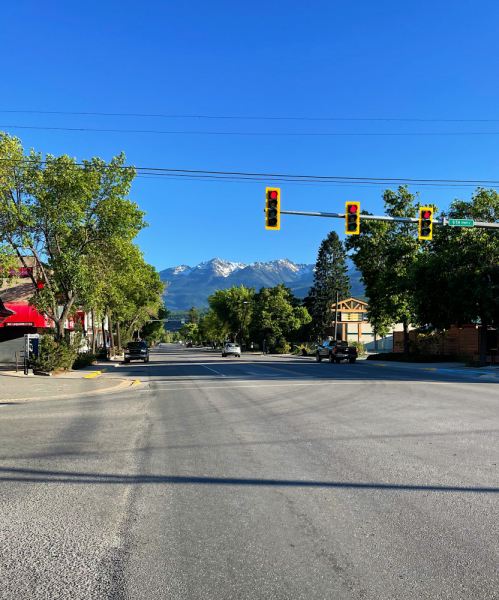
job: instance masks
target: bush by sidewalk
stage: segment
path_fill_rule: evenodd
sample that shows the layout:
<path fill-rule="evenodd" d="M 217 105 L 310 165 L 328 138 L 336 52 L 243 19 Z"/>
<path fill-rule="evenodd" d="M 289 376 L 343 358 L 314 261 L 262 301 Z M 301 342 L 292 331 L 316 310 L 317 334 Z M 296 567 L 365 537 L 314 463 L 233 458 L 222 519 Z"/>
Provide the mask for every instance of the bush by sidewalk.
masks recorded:
<path fill-rule="evenodd" d="M 80 369 L 93 363 L 99 356 L 89 352 L 85 353 L 78 353 L 83 344 L 83 332 L 77 329 L 75 329 L 71 338 L 61 339 L 56 339 L 53 334 L 46 334 L 41 337 L 39 348 L 39 354 L 37 358 L 30 361 L 33 369 L 44 372 L 61 371 L 65 371 L 73 369 Z"/>

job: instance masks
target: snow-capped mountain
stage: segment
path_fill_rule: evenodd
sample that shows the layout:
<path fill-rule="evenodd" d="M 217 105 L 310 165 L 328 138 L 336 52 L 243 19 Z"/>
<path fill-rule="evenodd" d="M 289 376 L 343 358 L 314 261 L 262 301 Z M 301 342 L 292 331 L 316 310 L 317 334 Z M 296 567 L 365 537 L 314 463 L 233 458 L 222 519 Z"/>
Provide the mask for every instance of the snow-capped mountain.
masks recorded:
<path fill-rule="evenodd" d="M 248 265 L 241 263 L 237 263 L 227 262 L 222 259 L 216 258 L 209 261 L 205 261 L 197 265 L 194 269 L 205 270 L 210 270 L 214 272 L 218 276 L 226 277 L 235 272 L 246 267 Z"/>
<path fill-rule="evenodd" d="M 219 258 L 203 262 L 193 267 L 186 265 L 181 265 L 163 270 L 160 274 L 162 281 L 170 282 L 165 291 L 164 297 L 166 307 L 172 310 L 186 310 L 193 306 L 201 307 L 207 305 L 207 297 L 217 289 L 226 289 L 235 286 L 253 287 L 257 290 L 263 287 L 272 287 L 281 283 L 285 283 L 297 297 L 305 297 L 313 281 L 314 264 L 297 264 L 288 259 L 281 259 L 265 262 L 256 262 L 249 264 L 229 262 Z M 353 264 L 349 264 L 353 294 L 363 294 L 363 289 L 358 280 L 360 276 L 355 270 Z"/>

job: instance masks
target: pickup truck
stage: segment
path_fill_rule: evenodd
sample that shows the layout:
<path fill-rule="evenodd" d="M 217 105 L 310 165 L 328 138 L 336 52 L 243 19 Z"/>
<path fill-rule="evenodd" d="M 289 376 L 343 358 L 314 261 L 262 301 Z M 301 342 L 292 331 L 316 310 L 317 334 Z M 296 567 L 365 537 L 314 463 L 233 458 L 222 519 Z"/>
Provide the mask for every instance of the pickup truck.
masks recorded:
<path fill-rule="evenodd" d="M 332 341 L 326 341 L 319 345 L 316 352 L 316 361 L 321 362 L 323 358 L 328 359 L 330 363 L 340 363 L 341 360 L 348 360 L 350 364 L 354 364 L 358 354 L 358 348 L 354 346 L 349 346 L 348 342 L 331 340 Z"/>

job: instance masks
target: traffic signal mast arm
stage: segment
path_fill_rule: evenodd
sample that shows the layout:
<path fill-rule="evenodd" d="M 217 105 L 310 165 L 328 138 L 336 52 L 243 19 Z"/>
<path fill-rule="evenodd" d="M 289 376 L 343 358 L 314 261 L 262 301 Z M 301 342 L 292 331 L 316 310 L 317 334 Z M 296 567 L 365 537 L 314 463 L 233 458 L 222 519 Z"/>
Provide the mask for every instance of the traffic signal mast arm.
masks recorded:
<path fill-rule="evenodd" d="M 359 217 L 362 220 L 387 221 L 411 223 L 419 223 L 419 218 L 394 217 L 371 215 L 366 215 L 360 214 Z M 288 211 L 282 210 L 281 209 L 280 214 L 284 214 L 321 217 L 334 218 L 340 218 L 345 219 L 346 213 L 336 213 L 314 212 Z M 474 227 L 491 228 L 499 228 L 499 223 L 479 222 L 474 220 Z M 433 219 L 432 223 L 436 225 L 448 225 L 450 221 L 446 218 L 440 219 Z"/>

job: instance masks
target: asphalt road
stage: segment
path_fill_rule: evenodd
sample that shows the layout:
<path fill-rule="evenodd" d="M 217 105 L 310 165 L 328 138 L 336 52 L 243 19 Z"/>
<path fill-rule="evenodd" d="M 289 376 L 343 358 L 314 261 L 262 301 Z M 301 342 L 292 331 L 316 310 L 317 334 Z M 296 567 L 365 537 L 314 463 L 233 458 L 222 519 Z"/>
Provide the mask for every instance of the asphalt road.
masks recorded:
<path fill-rule="evenodd" d="M 144 383 L 120 392 L 0 406 L 0 599 L 6 599 L 301 599 L 499 599 L 499 379 L 472 374 L 377 367 L 371 364 L 317 364 L 306 359 L 252 356 L 238 359 L 172 346 L 153 352 L 150 364 L 119 365 L 103 378 L 130 375 Z"/>

